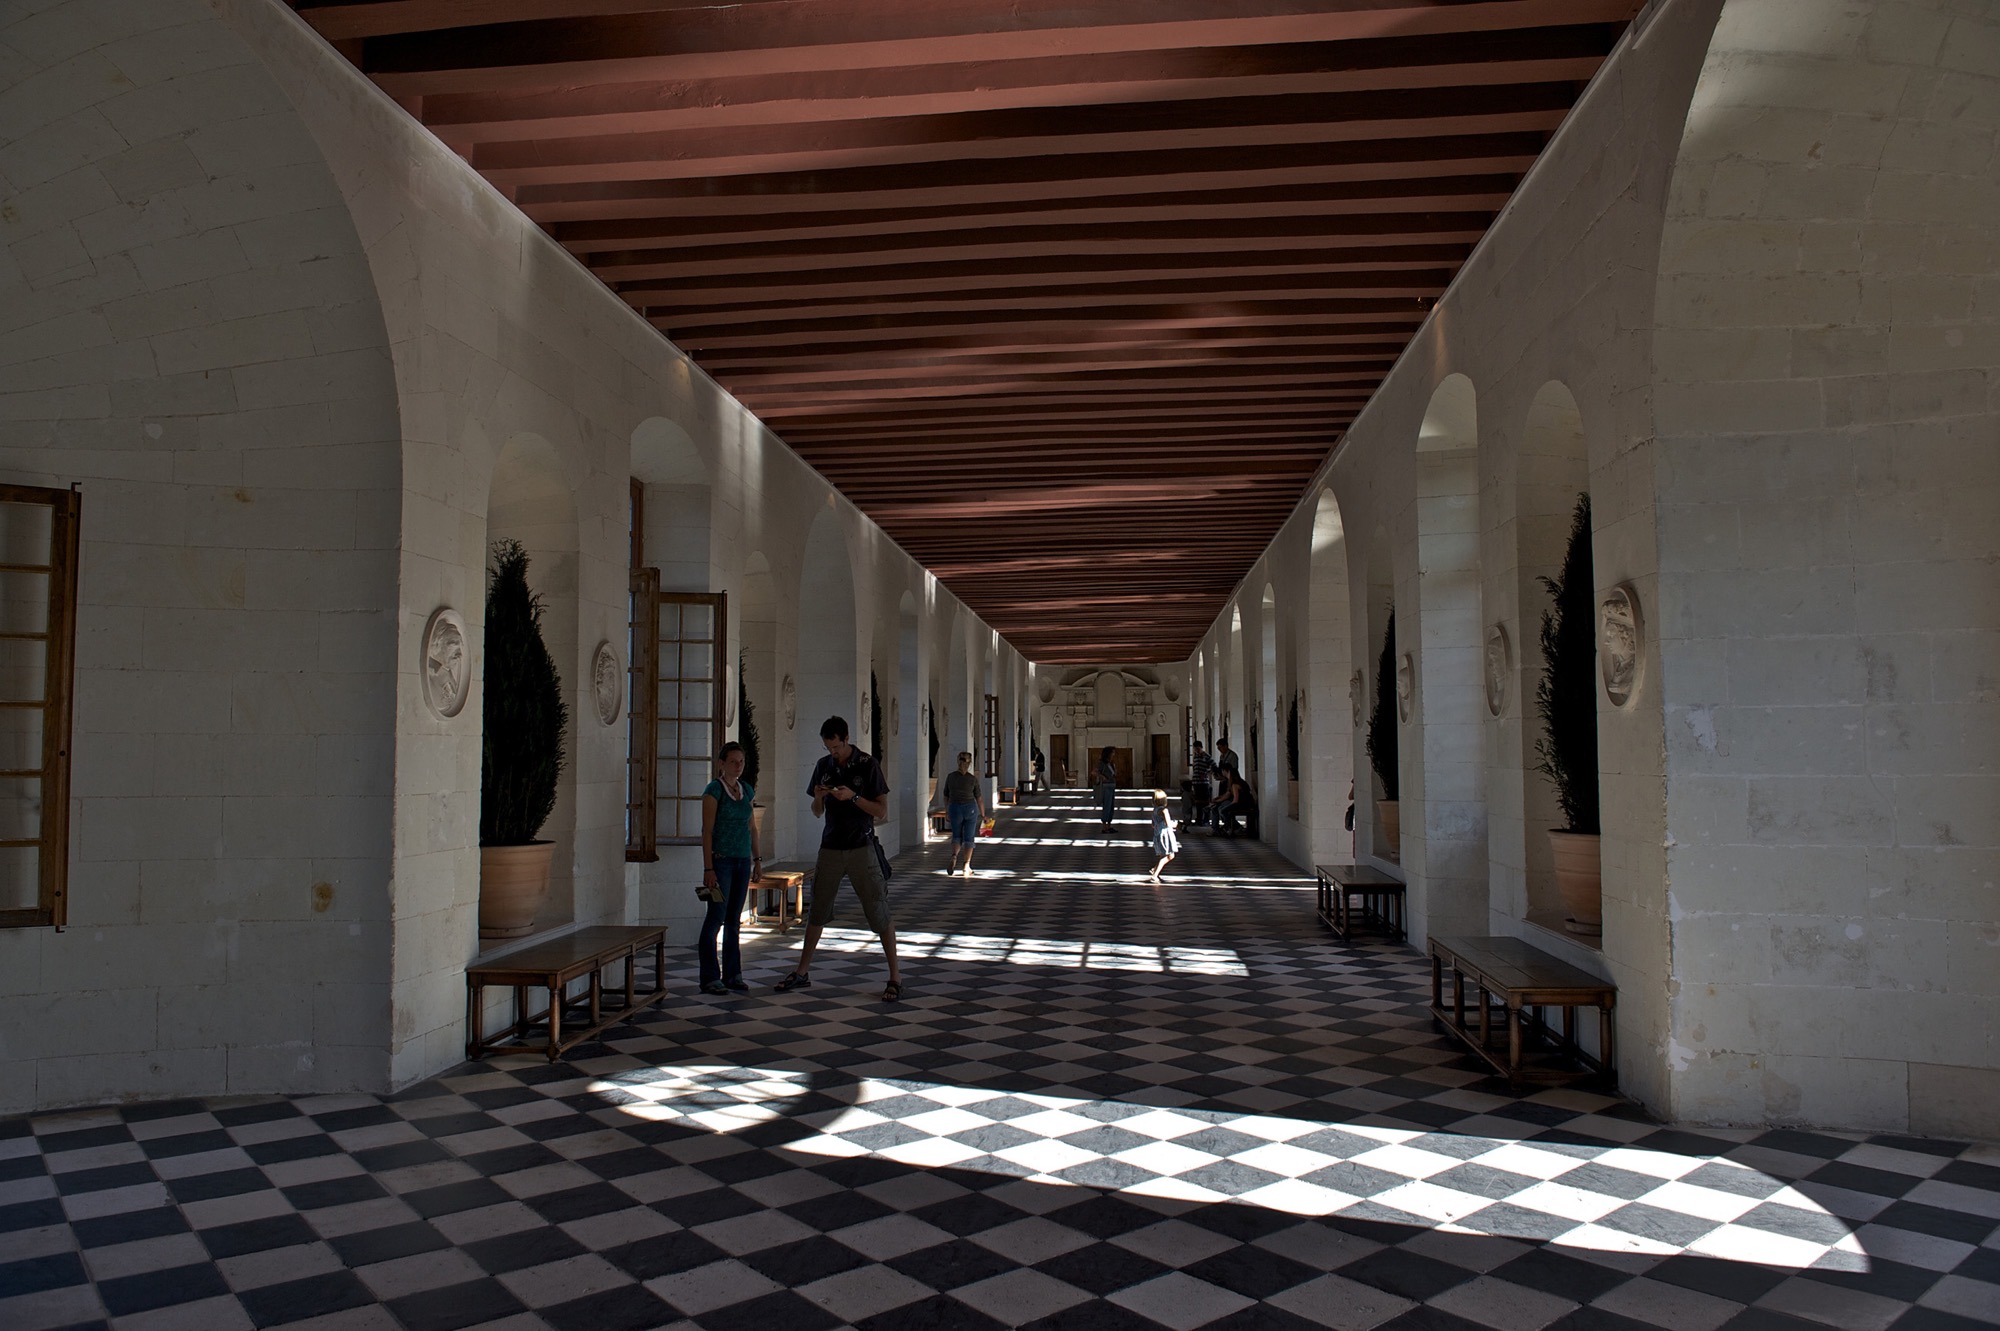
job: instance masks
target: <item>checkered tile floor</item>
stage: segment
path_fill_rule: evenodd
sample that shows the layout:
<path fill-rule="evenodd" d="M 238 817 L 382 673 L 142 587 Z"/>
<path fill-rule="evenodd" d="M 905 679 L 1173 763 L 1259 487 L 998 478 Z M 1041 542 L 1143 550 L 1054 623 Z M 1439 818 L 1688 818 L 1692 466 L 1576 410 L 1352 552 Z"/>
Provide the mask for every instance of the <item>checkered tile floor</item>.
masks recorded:
<path fill-rule="evenodd" d="M 149 1104 L 0 1122 L 0 1329 L 22 1331 L 74 1326 L 220 1331 L 281 1325 L 335 1331 L 877 1328 L 1283 1328 L 1949 1331 L 2000 1324 L 2000 1149 L 1963 1143 L 1781 1131 L 1692 1131 L 1658 1127 L 1626 1102 L 1573 1090 L 1514 1095 L 1453 1051 L 1424 1013 L 1426 973 L 1415 954 L 1384 944 L 1338 947 L 1312 922 L 1310 886 L 1261 845 L 1194 838 L 1157 889 L 1137 881 L 1151 863 L 1136 799 L 1107 834 L 1079 793 L 1020 807 L 979 850 L 974 881 L 943 877 L 941 848 L 903 856 L 892 893 L 907 952 L 905 1002 L 880 1003 L 881 957 L 848 900 L 803 992 L 770 993 L 795 956 L 794 939 L 763 937 L 750 948 L 751 997 L 701 998 L 688 957 L 675 1001 L 553 1065 L 518 1055 L 460 1069 L 399 1094 Z"/>

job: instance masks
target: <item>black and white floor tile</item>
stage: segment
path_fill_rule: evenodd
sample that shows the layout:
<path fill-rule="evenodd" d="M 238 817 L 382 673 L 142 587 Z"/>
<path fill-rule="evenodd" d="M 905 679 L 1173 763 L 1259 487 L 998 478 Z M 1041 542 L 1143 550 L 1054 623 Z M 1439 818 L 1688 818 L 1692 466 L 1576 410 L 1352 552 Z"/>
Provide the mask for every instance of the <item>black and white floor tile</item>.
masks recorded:
<path fill-rule="evenodd" d="M 318 1331 L 537 1331 L 1068 1328 L 1462 1331 L 1959 1331 L 2000 1325 L 2000 1147 L 1783 1130 L 1699 1131 L 1662 1127 L 1622 1100 L 1577 1090 L 1512 1093 L 1454 1050 L 1427 1018 L 1427 967 L 1400 945 L 1337 946 L 1312 920 L 1310 883 L 1257 843 L 1193 838 L 1160 887 L 1138 881 L 1151 862 L 1136 800 L 1106 834 L 1083 796 L 1059 794 L 1010 812 L 966 879 L 943 876 L 941 848 L 902 856 L 892 894 L 905 952 L 905 1001 L 881 1003 L 882 957 L 849 900 L 815 963 L 811 989 L 771 993 L 796 956 L 797 937 L 756 936 L 750 997 L 700 997 L 689 958 L 676 1000 L 554 1064 L 520 1055 L 467 1066 L 402 1093 L 135 1105 L 0 1122 L 0 1328 L 219 1331 L 282 1326 Z"/>

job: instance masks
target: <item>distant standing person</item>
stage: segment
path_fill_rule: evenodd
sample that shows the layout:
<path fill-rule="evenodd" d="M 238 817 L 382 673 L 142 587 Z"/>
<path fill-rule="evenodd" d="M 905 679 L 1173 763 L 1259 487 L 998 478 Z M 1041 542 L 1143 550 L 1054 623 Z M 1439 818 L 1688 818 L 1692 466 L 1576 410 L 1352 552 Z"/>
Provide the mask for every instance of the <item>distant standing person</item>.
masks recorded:
<path fill-rule="evenodd" d="M 1240 771 L 1238 755 L 1230 746 L 1227 736 L 1218 742 L 1214 762 L 1215 768 L 1224 773 L 1235 774 Z M 1226 785 L 1227 776 L 1223 780 Z"/>
<path fill-rule="evenodd" d="M 701 992 L 714 995 L 749 991 L 741 973 L 739 932 L 748 886 L 760 864 L 752 829 L 754 788 L 742 780 L 747 758 L 742 744 L 732 741 L 725 744 L 719 754 L 718 775 L 703 791 L 701 836 L 704 868 L 701 896 L 708 906 L 697 944 Z M 720 965 L 717 954 L 718 932 L 721 936 Z"/>
<path fill-rule="evenodd" d="M 979 828 L 985 817 L 979 781 L 972 773 L 974 754 L 962 751 L 957 758 L 957 770 L 944 778 L 943 789 L 952 846 L 951 872 L 971 877 L 971 860 Z"/>
<path fill-rule="evenodd" d="M 1111 746 L 1105 746 L 1101 751 L 1095 774 L 1095 781 L 1099 794 L 1102 825 L 1108 829 L 1113 825 L 1113 813 L 1117 788 L 1117 774 L 1113 759 L 1115 749 Z"/>
<path fill-rule="evenodd" d="M 1200 740 L 1194 740 L 1190 763 L 1190 772 L 1192 783 L 1191 797 L 1194 807 L 1195 822 L 1200 823 L 1206 820 L 1209 806 L 1213 798 L 1213 760 Z"/>
<path fill-rule="evenodd" d="M 888 785 L 877 760 L 848 741 L 848 722 L 835 715 L 824 722 L 820 731 L 827 754 L 818 761 L 808 785 L 813 815 L 825 819 L 812 888 L 807 929 L 796 968 L 774 987 L 781 993 L 810 986 L 810 964 L 819 939 L 833 912 L 841 879 L 850 878 L 868 923 L 881 940 L 889 973 L 882 1001 L 898 1001 L 902 992 L 894 931 L 887 898 L 887 890 L 872 838 L 874 820 L 886 816 Z"/>
<path fill-rule="evenodd" d="M 1160 883 L 1163 869 L 1177 854 L 1180 849 L 1176 826 L 1168 805 L 1167 791 L 1156 789 L 1153 793 L 1152 825 L 1153 829 L 1153 845 L 1158 858 L 1149 876 L 1148 882 Z"/>

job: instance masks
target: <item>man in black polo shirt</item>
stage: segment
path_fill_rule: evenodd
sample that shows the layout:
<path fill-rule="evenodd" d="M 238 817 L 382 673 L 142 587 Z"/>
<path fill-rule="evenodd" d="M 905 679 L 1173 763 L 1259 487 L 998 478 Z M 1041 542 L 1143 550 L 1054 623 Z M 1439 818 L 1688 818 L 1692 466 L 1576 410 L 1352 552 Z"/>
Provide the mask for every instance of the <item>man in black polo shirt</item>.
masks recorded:
<path fill-rule="evenodd" d="M 813 815 L 825 820 L 812 888 L 807 928 L 796 969 L 775 986 L 780 993 L 810 986 L 809 967 L 819 939 L 832 914 L 842 876 L 851 880 L 867 920 L 882 942 L 889 973 L 883 1001 L 898 1001 L 901 990 L 895 935 L 887 898 L 887 889 L 872 839 L 874 820 L 886 816 L 888 786 L 877 759 L 849 744 L 847 721 L 837 715 L 824 721 L 820 733 L 828 754 L 818 761 L 808 785 Z"/>

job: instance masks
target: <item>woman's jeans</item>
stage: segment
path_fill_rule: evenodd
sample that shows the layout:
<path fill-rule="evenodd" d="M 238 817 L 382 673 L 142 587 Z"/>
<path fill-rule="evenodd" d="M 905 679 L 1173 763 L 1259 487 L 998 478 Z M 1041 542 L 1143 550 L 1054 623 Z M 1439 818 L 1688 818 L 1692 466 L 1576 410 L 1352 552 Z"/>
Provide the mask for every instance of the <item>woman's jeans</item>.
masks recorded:
<path fill-rule="evenodd" d="M 1099 787 L 1102 821 L 1108 824 L 1112 821 L 1115 801 L 1116 789 L 1115 785 L 1106 784 Z"/>
<path fill-rule="evenodd" d="M 709 902 L 697 945 L 701 984 L 742 980 L 739 941 L 740 923 L 746 900 L 752 860 L 746 857 L 717 857 L 713 863 L 722 895 L 722 900 Z M 718 931 L 722 934 L 721 964 L 718 970 L 716 945 Z"/>
<path fill-rule="evenodd" d="M 948 818 L 952 843 L 969 849 L 975 844 L 978 828 L 978 804 L 973 802 L 954 802 L 948 805 Z"/>

